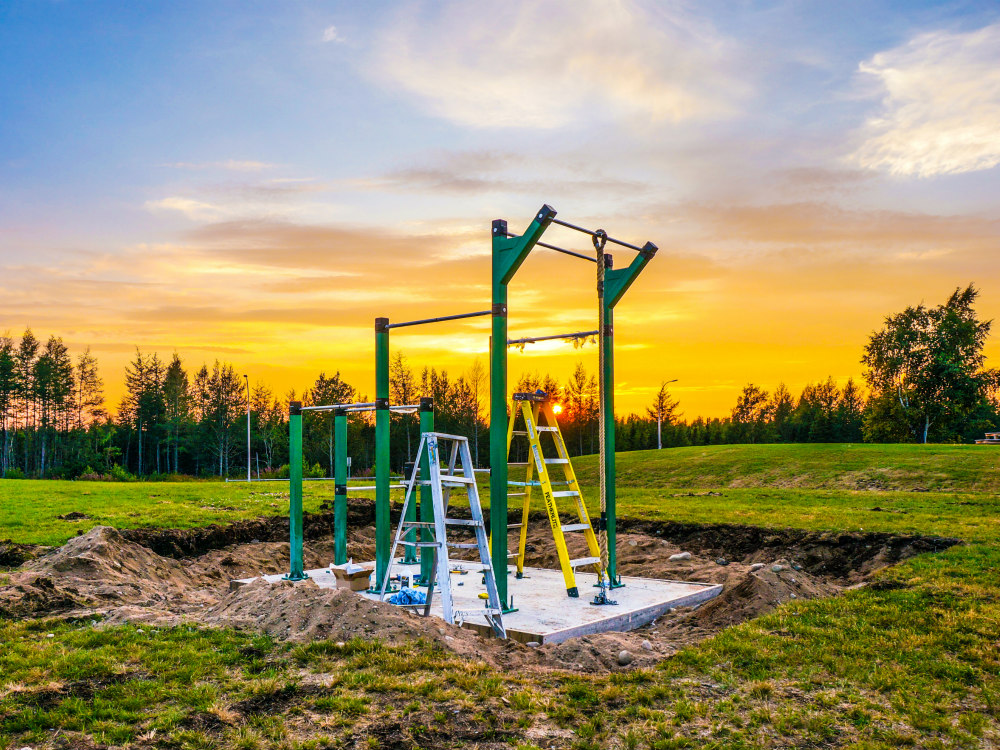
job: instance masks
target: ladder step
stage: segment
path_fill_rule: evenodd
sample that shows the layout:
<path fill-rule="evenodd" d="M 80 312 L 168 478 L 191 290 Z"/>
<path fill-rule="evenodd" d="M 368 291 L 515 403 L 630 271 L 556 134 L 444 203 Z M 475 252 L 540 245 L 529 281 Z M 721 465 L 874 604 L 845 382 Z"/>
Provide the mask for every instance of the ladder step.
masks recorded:
<path fill-rule="evenodd" d="M 579 496 L 580 493 L 577 491 L 558 491 L 552 493 L 553 497 L 564 497 Z"/>
<path fill-rule="evenodd" d="M 520 528 L 525 524 L 521 523 L 517 523 L 513 524 L 508 524 L 507 527 L 509 529 L 513 529 Z"/>
<path fill-rule="evenodd" d="M 569 459 L 561 458 L 547 458 L 543 461 L 547 464 L 569 464 Z"/>
<path fill-rule="evenodd" d="M 569 562 L 570 567 L 574 568 L 592 564 L 600 564 L 600 557 L 584 557 L 586 558 L 571 559 Z"/>
<path fill-rule="evenodd" d="M 478 549 L 479 547 L 478 543 L 469 543 L 447 542 L 447 546 L 451 548 L 470 549 Z M 416 546 L 420 546 L 418 543 Z"/>
<path fill-rule="evenodd" d="M 433 527 L 435 524 L 432 522 L 404 521 L 402 525 L 404 529 L 413 529 L 427 527 Z"/>
<path fill-rule="evenodd" d="M 470 526 L 475 527 L 484 526 L 483 522 L 469 519 L 459 519 L 445 518 L 445 523 L 449 525 Z"/>
<path fill-rule="evenodd" d="M 528 482 L 508 481 L 508 486 L 529 487 L 540 487 L 541 483 L 537 481 Z"/>
<path fill-rule="evenodd" d="M 455 610 L 453 613 L 454 617 L 458 619 L 466 619 L 464 618 L 488 614 L 494 615 L 498 614 L 502 614 L 502 609 L 491 607 L 485 607 L 485 608 L 474 610 Z"/>
<path fill-rule="evenodd" d="M 511 432 L 514 435 L 525 436 L 529 434 L 527 431 L 518 431 L 516 430 Z"/>
<path fill-rule="evenodd" d="M 517 467 L 525 467 L 529 465 L 529 463 L 525 462 L 509 462 L 507 463 L 508 467 L 512 466 Z"/>
<path fill-rule="evenodd" d="M 439 542 L 412 542 L 400 539 L 398 544 L 416 548 L 425 548 L 440 547 L 443 545 Z"/>
<path fill-rule="evenodd" d="M 519 493 L 508 493 L 507 497 L 522 497 L 526 496 L 527 493 L 521 492 Z"/>
<path fill-rule="evenodd" d="M 590 523 L 578 523 L 574 524 L 566 524 L 561 526 L 562 532 L 587 530 L 591 528 Z"/>
<path fill-rule="evenodd" d="M 554 433 L 559 431 L 557 427 L 550 427 L 540 426 L 536 428 L 538 432 L 550 432 Z"/>

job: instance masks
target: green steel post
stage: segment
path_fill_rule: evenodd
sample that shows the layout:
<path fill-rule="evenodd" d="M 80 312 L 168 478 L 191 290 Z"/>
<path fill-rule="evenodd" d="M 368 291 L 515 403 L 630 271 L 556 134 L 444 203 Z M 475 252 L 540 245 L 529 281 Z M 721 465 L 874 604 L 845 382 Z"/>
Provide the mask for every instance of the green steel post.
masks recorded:
<path fill-rule="evenodd" d="M 434 431 L 434 422 L 433 399 L 429 397 L 420 397 L 420 428 L 421 434 Z M 427 523 L 434 523 L 434 516 L 431 488 L 423 485 L 420 489 L 420 521 Z M 421 548 L 420 555 L 421 573 L 421 580 L 426 584 L 430 579 L 435 557 L 434 550 L 430 548 Z M 429 482 L 430 476 L 430 467 L 429 458 L 425 450 L 420 467 L 420 480 Z M 433 541 L 433 536 L 429 527 L 425 527 L 421 541 L 428 542 Z"/>
<path fill-rule="evenodd" d="M 375 480 L 376 488 L 376 565 L 375 588 L 380 588 L 388 572 L 390 563 L 389 557 L 391 544 L 390 515 L 390 422 L 389 399 L 389 337 L 388 318 L 375 318 L 376 342 L 376 361 L 375 365 L 376 383 L 376 405 L 375 448 L 376 464 Z"/>
<path fill-rule="evenodd" d="M 491 554 L 500 601 L 508 607 L 507 566 L 507 509 L 508 481 L 507 458 L 507 287 L 512 278 L 557 213 L 547 205 L 542 206 L 525 232 L 519 237 L 508 237 L 508 226 L 506 220 L 495 220 L 492 224 L 492 329 L 490 359 L 490 521 L 492 540 Z"/>
<path fill-rule="evenodd" d="M 342 409 L 336 409 L 334 413 L 334 450 L 335 454 L 334 467 L 335 494 L 334 503 L 334 563 L 338 565 L 346 564 L 347 560 L 346 540 L 347 536 L 347 413 Z"/>
<path fill-rule="evenodd" d="M 605 422 L 600 428 L 604 431 L 606 450 L 605 485 L 607 534 L 608 540 L 608 575 L 612 587 L 622 586 L 617 570 L 616 531 L 616 476 L 615 453 L 614 390 L 614 356 L 613 311 L 615 306 L 656 252 L 658 248 L 651 243 L 647 243 L 627 268 L 621 269 L 610 269 L 605 271 L 603 304 L 604 308 L 605 330 L 601 332 L 605 350 L 604 367 L 601 374 L 601 390 L 603 395 Z"/>
<path fill-rule="evenodd" d="M 302 427 L 301 402 L 293 401 L 289 403 L 289 462 L 290 496 L 289 517 L 290 539 L 290 569 L 286 580 L 297 581 L 307 578 L 303 569 L 303 534 L 302 483 Z"/>

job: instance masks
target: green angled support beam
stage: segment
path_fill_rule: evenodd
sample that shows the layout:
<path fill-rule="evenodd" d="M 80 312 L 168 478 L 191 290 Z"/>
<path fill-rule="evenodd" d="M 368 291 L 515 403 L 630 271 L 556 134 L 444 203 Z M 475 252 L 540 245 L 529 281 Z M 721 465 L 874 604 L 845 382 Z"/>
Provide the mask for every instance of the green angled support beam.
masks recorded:
<path fill-rule="evenodd" d="M 606 450 L 605 481 L 606 517 L 608 544 L 608 575 L 612 588 L 622 586 L 617 570 L 616 525 L 616 489 L 614 391 L 614 357 L 613 312 L 615 307 L 658 250 L 655 244 L 647 242 L 627 267 L 620 269 L 606 268 L 603 293 L 599 295 L 604 308 L 605 328 L 601 333 L 604 350 L 604 366 L 601 373 L 602 385 L 601 391 L 603 400 L 605 422 L 601 427 L 604 433 Z M 611 257 L 609 253 L 605 257 L 605 263 L 610 265 Z"/>
<path fill-rule="evenodd" d="M 518 237 L 508 237 L 508 226 L 506 220 L 495 220 L 492 224 L 492 328 L 490 362 L 490 521 L 492 540 L 491 555 L 500 601 L 508 607 L 507 564 L 507 496 L 508 492 L 507 449 L 507 312 L 508 284 L 557 214 L 549 205 L 543 205 L 522 235 Z"/>

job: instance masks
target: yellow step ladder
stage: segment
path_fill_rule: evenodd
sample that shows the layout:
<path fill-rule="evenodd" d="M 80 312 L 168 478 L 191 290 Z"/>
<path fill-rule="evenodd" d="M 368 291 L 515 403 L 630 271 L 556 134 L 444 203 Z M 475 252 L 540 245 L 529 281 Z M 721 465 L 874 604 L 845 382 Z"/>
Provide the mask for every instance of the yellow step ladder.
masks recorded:
<path fill-rule="evenodd" d="M 508 476 L 512 475 L 511 468 L 526 467 L 525 481 L 507 481 L 511 489 L 524 490 L 507 493 L 509 497 L 523 496 L 522 516 L 518 548 L 510 557 L 516 556 L 517 579 L 523 576 L 528 523 L 533 488 L 540 489 L 549 519 L 568 596 L 579 597 L 575 574 L 577 568 L 593 565 L 599 577 L 602 571 L 599 546 L 550 399 L 543 391 L 532 393 L 515 393 L 508 426 L 507 453 L 509 459 L 513 437 L 525 437 L 528 441 L 528 461 L 524 463 L 508 463 Z M 583 532 L 589 548 L 589 556 L 576 559 L 570 558 L 565 539 L 566 532 Z M 558 501 L 561 497 L 575 500 L 575 511 L 579 522 L 564 524 L 561 520 Z M 546 458 L 542 446 L 542 434 L 551 436 L 557 457 Z M 559 466 L 562 470 L 563 480 L 552 481 L 549 466 Z M 523 430 L 514 430 L 519 415 L 524 426 Z"/>

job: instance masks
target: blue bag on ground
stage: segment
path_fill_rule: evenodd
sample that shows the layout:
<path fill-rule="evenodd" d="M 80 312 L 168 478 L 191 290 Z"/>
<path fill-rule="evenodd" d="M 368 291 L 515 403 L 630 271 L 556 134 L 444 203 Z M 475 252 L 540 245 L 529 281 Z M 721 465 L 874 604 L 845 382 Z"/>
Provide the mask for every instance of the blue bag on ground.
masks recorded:
<path fill-rule="evenodd" d="M 403 588 L 402 590 L 388 598 L 388 603 L 396 605 L 426 604 L 426 594 L 411 588 Z"/>

